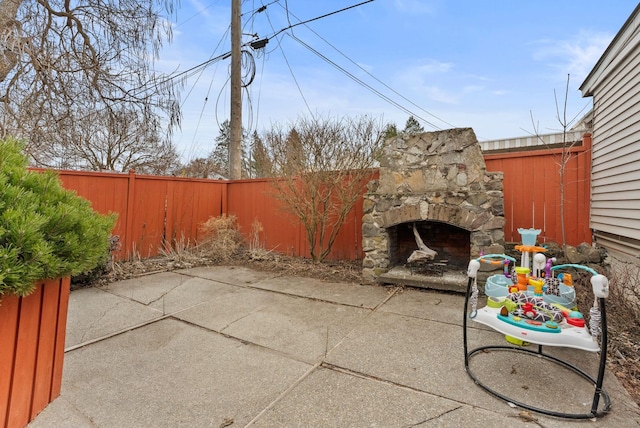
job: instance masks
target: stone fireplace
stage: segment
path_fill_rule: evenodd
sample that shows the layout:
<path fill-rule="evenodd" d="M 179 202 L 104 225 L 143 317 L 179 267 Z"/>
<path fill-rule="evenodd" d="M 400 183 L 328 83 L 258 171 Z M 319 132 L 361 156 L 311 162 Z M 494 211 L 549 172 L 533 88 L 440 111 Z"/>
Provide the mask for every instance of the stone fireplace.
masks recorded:
<path fill-rule="evenodd" d="M 416 231 L 426 245 L 439 254 L 425 264 L 439 273 L 443 269 L 454 274 L 452 282 L 440 275 L 427 281 L 435 288 L 454 289 L 463 288 L 466 283 L 466 269 L 469 259 L 482 253 L 502 253 L 504 241 L 503 173 L 487 172 L 481 150 L 472 128 L 461 128 L 393 138 L 386 141 L 381 162 L 379 179 L 371 181 L 364 196 L 364 214 L 362 224 L 364 258 L 363 273 L 368 280 L 420 286 L 424 280 L 422 276 L 434 276 L 415 272 L 406 260 L 418 247 L 415 235 Z"/>

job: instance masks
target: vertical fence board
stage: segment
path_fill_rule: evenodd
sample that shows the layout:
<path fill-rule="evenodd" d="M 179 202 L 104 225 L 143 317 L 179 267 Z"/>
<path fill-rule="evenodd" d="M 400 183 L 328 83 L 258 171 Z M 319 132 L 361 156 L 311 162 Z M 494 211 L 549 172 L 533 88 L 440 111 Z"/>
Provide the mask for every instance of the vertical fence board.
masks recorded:
<path fill-rule="evenodd" d="M 63 370 L 64 351 L 65 345 L 68 308 L 70 292 L 70 277 L 61 279 L 59 289 L 59 302 L 56 323 L 56 333 L 52 382 L 50 396 L 50 402 L 60 395 Z"/>
<path fill-rule="evenodd" d="M 222 190 L 223 183 L 201 180 L 197 181 L 173 181 L 168 191 L 168 213 L 167 220 L 168 228 L 167 233 L 173 246 L 175 242 L 192 244 L 199 241 L 202 231 L 200 226 L 211 217 L 219 217 L 222 213 L 221 208 Z"/>
<path fill-rule="evenodd" d="M 271 181 L 266 179 L 255 179 L 230 182 L 227 189 L 228 214 L 237 216 L 240 231 L 247 241 L 251 241 L 252 226 L 255 222 L 260 224 L 262 231 L 258 235 L 259 244 L 267 250 L 273 250 L 285 254 L 301 255 L 304 251 L 300 245 L 300 236 L 302 227 L 297 219 L 284 211 L 282 203 L 274 195 L 275 189 Z"/>
<path fill-rule="evenodd" d="M 64 187 L 75 191 L 80 196 L 90 201 L 93 209 L 103 214 L 118 213 L 118 218 L 112 234 L 120 237 L 123 247 L 127 248 L 125 243 L 127 222 L 127 215 L 128 191 L 129 175 L 121 174 L 74 171 L 59 171 L 59 176 Z"/>
<path fill-rule="evenodd" d="M 26 297 L 22 298 L 19 311 L 19 328 L 16 343 L 13 378 L 11 388 L 7 422 L 9 427 L 18 427 L 25 426 L 30 420 L 30 406 L 33 395 L 34 376 L 36 364 L 37 340 L 40 321 L 40 313 L 42 293 L 42 287 L 37 287 L 33 293 Z"/>
<path fill-rule="evenodd" d="M 223 208 L 223 202 L 226 206 L 226 194 L 227 184 L 218 182 L 213 183 L 209 182 L 205 182 L 200 184 L 197 202 L 195 206 L 193 225 L 193 235 L 197 241 L 201 238 L 202 230 L 200 225 L 212 217 L 217 217 L 227 212 Z"/>
<path fill-rule="evenodd" d="M 284 209 L 284 204 L 274 196 L 275 189 L 271 180 L 259 179 L 230 182 L 228 188 L 229 215 L 236 215 L 243 235 L 247 241 L 251 241 L 252 225 L 254 221 L 258 221 L 264 230 L 259 237 L 266 250 L 273 250 L 290 255 L 305 257 L 310 257 L 310 249 L 306 230 L 301 222 L 295 217 Z M 361 241 L 362 197 L 346 216 L 345 221 L 338 234 L 328 260 L 354 260 L 362 258 Z M 330 227 L 325 233 L 331 233 Z"/>
<path fill-rule="evenodd" d="M 19 316 L 19 299 L 15 296 L 3 296 L 1 301 L 0 320 L 0 363 L 0 403 L 0 427 L 5 427 L 7 422 L 9 397 L 10 396 L 13 370 L 15 363 L 15 350 Z"/>
<path fill-rule="evenodd" d="M 154 256 L 162 246 L 166 231 L 165 228 L 165 218 L 167 198 L 167 180 L 146 176 L 137 176 L 136 180 L 131 231 L 131 246 L 132 256 L 144 258 Z"/>
<path fill-rule="evenodd" d="M 177 240 L 184 238 L 184 242 L 197 242 L 200 231 L 199 225 L 211 217 L 226 213 L 226 181 L 139 175 L 131 171 L 127 174 L 74 171 L 57 171 L 65 188 L 73 190 L 79 195 L 89 200 L 93 208 L 102 213 L 112 212 L 118 214 L 118 220 L 112 233 L 119 236 L 122 247 L 120 253 L 115 254 L 116 260 L 126 260 L 133 256 L 148 257 L 156 255 L 166 242 L 172 244 Z"/>
<path fill-rule="evenodd" d="M 50 401 L 50 395 L 52 382 L 55 351 L 56 333 L 60 292 L 60 280 L 49 280 L 44 282 L 42 288 L 43 290 L 40 320 L 40 329 L 38 339 L 35 373 L 34 389 L 30 415 L 30 419 L 34 418 Z"/>

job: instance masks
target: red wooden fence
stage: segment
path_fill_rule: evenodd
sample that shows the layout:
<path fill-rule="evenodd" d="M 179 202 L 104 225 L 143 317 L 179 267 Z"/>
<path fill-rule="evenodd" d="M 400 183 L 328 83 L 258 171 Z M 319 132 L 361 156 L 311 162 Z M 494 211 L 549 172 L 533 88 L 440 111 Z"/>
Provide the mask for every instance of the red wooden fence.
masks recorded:
<path fill-rule="evenodd" d="M 538 238 L 538 242 L 551 241 L 562 243 L 562 225 L 560 211 L 562 201 L 560 193 L 560 167 L 562 159 L 562 149 L 545 149 L 520 152 L 493 154 L 485 154 L 486 170 L 504 172 L 505 236 L 506 241 L 520 242 L 520 236 L 516 229 L 534 227 L 542 231 Z M 583 242 L 593 242 L 589 226 L 591 146 L 591 136 L 587 134 L 583 138 L 582 145 L 568 149 L 569 155 L 564 167 L 564 210 L 565 244 L 577 245 Z"/>
<path fill-rule="evenodd" d="M 226 212 L 226 199 L 227 183 L 223 181 L 137 175 L 133 171 L 128 174 L 85 172 L 81 171 L 60 171 L 60 178 L 66 188 L 74 190 L 81 196 L 91 201 L 94 209 L 102 213 L 114 212 L 118 214 L 118 220 L 113 233 L 119 237 L 122 249 L 117 256 L 122 260 L 134 257 L 148 257 L 156 255 L 164 245 L 170 245 L 177 240 L 194 243 L 199 237 L 198 226 L 210 217 L 219 216 Z"/>
<path fill-rule="evenodd" d="M 308 257 L 309 251 L 305 230 L 298 220 L 283 211 L 279 202 L 273 195 L 274 189 L 268 179 L 230 181 L 148 176 L 143 175 L 70 171 L 60 171 L 60 177 L 65 187 L 75 190 L 82 196 L 90 200 L 97 212 L 118 212 L 119 218 L 114 231 L 123 244 L 118 259 L 128 259 L 134 256 L 149 257 L 157 254 L 162 247 L 181 240 L 187 243 L 194 243 L 201 237 L 198 226 L 209 218 L 226 214 L 236 216 L 243 235 L 249 242 L 252 235 L 252 225 L 259 223 L 262 229 L 258 234 L 259 242 L 264 248 L 286 254 Z M 504 171 L 505 237 L 506 241 L 521 241 L 517 229 L 533 227 L 543 230 L 538 240 L 562 242 L 560 215 L 560 149 L 545 149 L 507 153 L 485 154 L 487 171 Z M 565 166 L 565 242 L 572 245 L 592 241 L 589 226 L 591 140 L 587 136 L 582 145 L 570 149 L 570 157 Z M 349 215 L 335 243 L 329 259 L 338 260 L 356 260 L 362 258 L 361 234 L 362 202 L 361 198 Z"/>
<path fill-rule="evenodd" d="M 266 249 L 273 249 L 278 252 L 297 256 L 310 257 L 310 250 L 304 226 L 294 217 L 283 209 L 282 205 L 274 195 L 275 189 L 270 180 L 264 179 L 257 179 L 228 182 L 228 214 L 236 215 L 242 234 L 251 241 L 254 222 L 260 225 L 262 229 L 258 234 L 259 243 Z M 363 258 L 362 247 L 361 221 L 363 214 L 363 201 L 361 197 L 350 212 L 337 237 L 328 258 L 334 260 L 357 260 Z"/>

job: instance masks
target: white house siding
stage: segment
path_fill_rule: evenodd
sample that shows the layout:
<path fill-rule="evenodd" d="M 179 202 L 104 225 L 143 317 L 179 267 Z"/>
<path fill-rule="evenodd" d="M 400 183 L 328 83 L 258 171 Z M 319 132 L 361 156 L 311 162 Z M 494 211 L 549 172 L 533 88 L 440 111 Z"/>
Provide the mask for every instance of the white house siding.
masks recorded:
<path fill-rule="evenodd" d="M 594 231 L 598 245 L 633 256 L 640 256 L 640 40 L 638 7 L 634 12 L 580 88 L 584 96 L 593 96 L 594 112 L 591 189 L 591 227 Z"/>

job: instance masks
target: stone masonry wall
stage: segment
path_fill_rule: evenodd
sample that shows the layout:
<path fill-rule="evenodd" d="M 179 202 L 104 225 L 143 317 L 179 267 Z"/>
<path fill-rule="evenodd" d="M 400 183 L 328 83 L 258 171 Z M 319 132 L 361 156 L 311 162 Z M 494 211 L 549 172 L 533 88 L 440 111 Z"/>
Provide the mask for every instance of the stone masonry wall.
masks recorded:
<path fill-rule="evenodd" d="M 389 234 L 388 228 L 403 223 L 422 221 L 431 221 L 447 223 L 470 231 L 471 256 L 476 257 L 482 252 L 502 252 L 504 241 L 503 173 L 487 172 L 481 150 L 472 128 L 461 128 L 409 136 L 392 138 L 385 143 L 379 179 L 371 181 L 364 196 L 364 212 L 362 224 L 364 258 L 363 263 L 363 275 L 370 280 L 389 270 L 393 239 Z"/>

